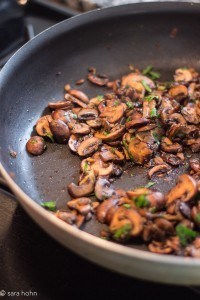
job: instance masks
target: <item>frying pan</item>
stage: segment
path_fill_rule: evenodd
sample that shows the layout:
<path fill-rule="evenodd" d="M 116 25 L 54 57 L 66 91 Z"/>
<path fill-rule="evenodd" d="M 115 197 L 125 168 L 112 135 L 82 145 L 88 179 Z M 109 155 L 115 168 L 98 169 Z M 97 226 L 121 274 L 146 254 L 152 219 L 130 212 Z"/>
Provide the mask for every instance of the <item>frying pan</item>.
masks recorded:
<path fill-rule="evenodd" d="M 88 223 L 80 230 L 67 225 L 39 206 L 41 200 L 56 200 L 58 208 L 64 208 L 69 197 L 66 184 L 78 178 L 80 160 L 68 150 L 67 145 L 48 144 L 48 149 L 42 156 L 32 157 L 26 152 L 25 147 L 27 140 L 34 131 L 34 125 L 36 121 L 43 113 L 47 113 L 46 107 L 48 102 L 63 99 L 63 86 L 67 83 L 74 85 L 75 80 L 85 77 L 89 66 L 97 67 L 98 72 L 108 74 L 111 80 L 129 72 L 128 65 L 133 64 L 141 68 L 151 65 L 161 71 L 163 80 L 171 78 L 175 68 L 182 66 L 190 66 L 200 70 L 200 45 L 199 41 L 200 23 L 200 4 L 174 3 L 148 3 L 136 4 L 98 10 L 72 18 L 50 28 L 29 42 L 14 55 L 2 70 L 0 76 L 0 99 L 1 103 L 0 126 L 0 134 L 1 140 L 0 157 L 1 163 L 0 170 L 22 205 L 31 217 L 47 232 L 54 238 L 67 247 L 84 257 L 100 265 L 124 274 L 144 279 L 174 284 L 200 284 L 200 263 L 198 259 L 159 255 L 147 252 L 145 246 L 137 242 L 132 242 L 126 246 L 103 240 L 98 237 L 101 227 L 95 219 Z M 119 187 L 128 189 L 147 184 L 146 170 L 140 167 L 135 167 L 130 170 L 128 175 L 124 174 L 115 184 Z M 164 192 L 174 185 L 177 177 L 185 169 L 177 169 L 166 182 L 161 178 L 157 184 L 157 188 Z M 79 87 L 91 97 L 104 93 L 104 89 L 93 86 L 88 82 Z M 177 28 L 177 36 L 173 38 L 169 34 L 173 28 Z M 17 152 L 17 157 L 13 158 L 10 154 L 11 150 Z"/>

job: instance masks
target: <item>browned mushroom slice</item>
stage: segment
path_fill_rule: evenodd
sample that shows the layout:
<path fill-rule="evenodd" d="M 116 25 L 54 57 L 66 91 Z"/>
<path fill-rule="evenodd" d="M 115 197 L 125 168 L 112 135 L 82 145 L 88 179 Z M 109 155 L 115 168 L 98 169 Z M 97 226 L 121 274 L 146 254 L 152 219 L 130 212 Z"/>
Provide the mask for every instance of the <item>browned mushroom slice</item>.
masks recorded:
<path fill-rule="evenodd" d="M 100 158 L 99 153 L 97 158 L 94 154 L 94 157 L 92 158 L 88 157 L 90 158 L 84 159 L 81 163 L 81 168 L 82 172 L 88 173 L 91 169 L 92 171 L 93 169 L 95 176 L 108 176 L 112 174 L 113 168 L 113 164 L 111 163 L 107 163 L 107 164 L 103 162 Z M 98 153 L 94 153 L 96 154 Z"/>
<path fill-rule="evenodd" d="M 87 156 L 91 154 L 96 151 L 101 143 L 101 139 L 100 139 L 96 137 L 91 137 L 87 139 L 82 142 L 81 143 L 78 148 L 78 152 L 79 156 Z"/>
<path fill-rule="evenodd" d="M 149 100 L 144 100 L 143 103 L 143 117 L 148 119 L 151 118 L 152 118 L 153 112 L 156 111 L 156 102 L 155 100 L 147 101 Z"/>
<path fill-rule="evenodd" d="M 111 142 L 116 140 L 117 139 L 121 138 L 121 137 L 123 134 L 125 130 L 125 126 L 121 125 L 116 125 L 118 126 L 113 127 L 111 131 L 109 132 L 101 131 L 103 132 L 96 132 L 94 136 L 97 138 L 101 139 L 104 142 Z"/>
<path fill-rule="evenodd" d="M 167 135 L 169 138 L 169 139 L 173 140 L 178 138 L 179 139 L 183 139 L 186 135 L 186 126 L 181 124 L 172 124 L 168 131 L 167 130 Z"/>
<path fill-rule="evenodd" d="M 96 109 L 90 108 L 83 108 L 85 109 L 81 109 L 78 114 L 78 119 L 86 121 L 84 120 L 93 120 L 97 118 L 98 116 L 98 111 Z"/>
<path fill-rule="evenodd" d="M 137 115 L 138 116 L 133 115 L 131 118 L 131 120 L 127 122 L 126 123 L 125 125 L 127 129 L 132 128 L 136 128 L 147 124 L 150 123 L 150 120 L 147 119 L 141 116 Z"/>
<path fill-rule="evenodd" d="M 139 164 L 143 164 L 142 165 L 148 162 L 150 159 L 153 153 L 154 152 L 150 149 L 148 144 L 142 141 L 141 141 L 137 138 L 133 138 L 130 142 L 128 148 L 128 150 L 132 157 L 135 163 Z"/>
<path fill-rule="evenodd" d="M 109 230 L 111 233 L 114 240 L 122 242 L 125 241 L 131 237 L 135 237 L 140 235 L 143 229 L 143 220 L 139 213 L 133 209 L 128 209 L 124 207 L 120 207 L 115 212 L 109 227 Z"/>
<path fill-rule="evenodd" d="M 100 96 L 95 97 L 89 100 L 88 108 L 95 108 L 101 103 L 104 98 L 104 97 L 100 95 Z"/>
<path fill-rule="evenodd" d="M 115 107 L 110 107 L 108 106 L 104 108 L 103 112 L 101 112 L 100 117 L 103 118 L 107 118 L 108 122 L 110 123 L 114 123 L 121 119 L 124 113 L 125 109 L 125 106 L 122 102 L 121 104 Z"/>
<path fill-rule="evenodd" d="M 57 211 L 55 215 L 56 215 L 56 217 L 67 223 L 71 225 L 74 225 L 75 224 L 77 220 L 77 216 L 76 213 L 72 212 L 62 211 Z"/>
<path fill-rule="evenodd" d="M 173 166 L 178 166 L 182 164 L 184 160 L 184 159 L 176 155 L 170 154 L 169 154 L 162 152 L 161 157 L 162 155 L 163 160 L 167 163 L 168 163 Z"/>
<path fill-rule="evenodd" d="M 176 186 L 174 187 L 167 193 L 166 198 L 167 204 L 168 206 L 178 200 L 185 202 L 187 202 L 191 200 L 197 193 L 197 186 L 195 180 L 190 176 L 186 174 L 182 174 L 182 175 L 178 177 L 178 180 Z"/>
<path fill-rule="evenodd" d="M 116 193 L 114 189 L 110 187 L 110 183 L 106 178 L 102 178 L 100 176 L 96 182 L 95 187 L 95 195 L 98 200 L 106 200 L 104 199 L 109 198 Z"/>
<path fill-rule="evenodd" d="M 198 158 L 193 158 L 189 160 L 189 164 L 191 169 L 195 172 L 200 172 L 200 159 Z"/>
<path fill-rule="evenodd" d="M 42 136 L 46 136 L 52 140 L 54 143 L 53 135 L 51 131 L 49 123 L 52 119 L 50 115 L 47 115 L 42 117 L 37 121 L 36 126 L 35 128 L 38 135 Z"/>
<path fill-rule="evenodd" d="M 76 123 L 77 117 L 77 115 L 70 110 L 69 111 L 59 110 L 61 109 L 57 110 L 56 110 L 52 112 L 52 118 L 55 120 L 59 120 L 57 119 L 61 120 L 68 125 L 69 128 L 72 129 Z"/>
<path fill-rule="evenodd" d="M 104 145 L 101 149 L 100 155 L 101 159 L 105 162 L 112 161 L 119 162 L 124 161 L 124 156 L 122 152 L 121 152 L 117 149 L 113 147 L 110 147 L 106 145 Z"/>
<path fill-rule="evenodd" d="M 152 168 L 148 173 L 148 177 L 151 179 L 154 176 L 159 176 L 160 174 L 167 173 L 171 168 L 168 166 L 170 165 L 164 164 L 160 165 L 157 165 Z"/>
<path fill-rule="evenodd" d="M 155 85 L 153 81 L 149 78 L 143 75 L 136 73 L 131 73 L 122 77 L 121 85 L 125 87 L 128 86 L 130 86 L 134 88 L 135 86 L 134 84 L 135 82 L 142 83 L 144 80 L 148 86 L 152 89 L 155 88 Z"/>
<path fill-rule="evenodd" d="M 28 152 L 34 155 L 40 155 L 46 150 L 46 146 L 45 142 L 43 138 L 38 136 L 34 136 L 30 138 L 26 144 L 26 148 Z"/>
<path fill-rule="evenodd" d="M 194 124 L 199 124 L 200 122 L 200 112 L 198 115 L 198 111 L 197 104 L 192 103 L 188 103 L 185 107 L 182 108 L 181 112 L 186 120 L 187 120 L 187 122 Z"/>
<path fill-rule="evenodd" d="M 148 124 L 150 125 L 143 126 L 137 129 L 137 132 L 142 132 L 149 131 L 156 128 L 158 126 L 155 124 Z"/>
<path fill-rule="evenodd" d="M 165 242 L 151 241 L 153 242 L 148 245 L 148 248 L 151 252 L 161 254 L 169 254 L 173 252 L 174 252 L 172 248 L 173 247 L 168 246 Z"/>
<path fill-rule="evenodd" d="M 70 134 L 68 126 L 63 121 L 58 119 L 59 120 L 52 120 L 50 123 L 50 127 L 51 131 L 57 142 L 62 143 L 66 143 L 68 140 L 70 136 Z"/>
<path fill-rule="evenodd" d="M 107 218 L 106 219 L 109 210 L 113 207 L 117 207 L 117 202 L 118 204 L 119 200 L 117 197 L 112 197 L 104 201 L 98 206 L 96 214 L 98 221 L 102 223 L 105 223 Z"/>
<path fill-rule="evenodd" d="M 102 122 L 100 118 L 96 118 L 92 120 L 87 120 L 86 123 L 92 128 L 97 129 L 101 127 L 102 126 Z"/>
<path fill-rule="evenodd" d="M 87 104 L 88 102 L 89 104 L 89 99 L 87 95 L 83 92 L 78 90 L 69 90 L 68 93 L 74 97 L 78 99 Z"/>
<path fill-rule="evenodd" d="M 68 93 L 66 93 L 64 97 L 65 97 L 66 100 L 78 105 L 79 106 L 85 108 L 83 107 L 87 107 L 87 104 L 77 98 L 73 96 Z"/>
<path fill-rule="evenodd" d="M 77 185 L 73 183 L 70 183 L 68 186 L 68 190 L 71 196 L 77 198 L 78 198 L 89 195 L 90 194 L 94 191 L 95 177 L 93 173 L 94 172 L 90 172 L 84 179 L 83 183 L 81 185 Z"/>
<path fill-rule="evenodd" d="M 192 151 L 192 152 L 197 153 L 195 152 L 200 152 L 200 138 L 196 138 L 198 139 L 189 139 L 184 143 L 189 146 L 190 146 L 190 147 Z"/>
<path fill-rule="evenodd" d="M 80 124 L 75 124 L 71 132 L 74 134 L 81 135 L 89 134 L 90 133 L 90 129 L 88 125 L 84 123 L 78 123 Z"/>
<path fill-rule="evenodd" d="M 80 198 L 78 198 L 68 201 L 67 205 L 70 209 L 74 209 L 78 211 L 81 214 L 86 216 L 91 210 L 92 206 L 91 208 L 91 202 L 90 198 L 82 197 Z"/>
<path fill-rule="evenodd" d="M 72 103 L 69 101 L 65 101 L 65 100 L 63 101 L 59 101 L 55 103 L 53 102 L 49 102 L 48 107 L 53 110 L 58 109 L 60 109 L 71 110 L 73 107 Z"/>
<path fill-rule="evenodd" d="M 77 152 L 78 150 L 78 148 L 81 142 L 80 141 L 77 136 L 73 135 L 71 135 L 68 142 L 68 145 L 71 151 L 72 150 L 73 152 Z"/>
<path fill-rule="evenodd" d="M 170 87 L 169 94 L 172 98 L 174 98 L 178 101 L 180 101 L 185 98 L 187 97 L 188 93 L 187 87 L 183 85 L 177 85 L 179 86 L 175 86 L 171 88 Z"/>
<path fill-rule="evenodd" d="M 170 125 L 174 123 L 177 124 L 186 125 L 187 123 L 185 119 L 181 114 L 177 113 L 174 113 L 170 115 L 167 121 L 167 124 L 171 124 Z"/>
<path fill-rule="evenodd" d="M 96 85 L 101 86 L 105 86 L 109 81 L 109 80 L 106 76 L 96 75 L 95 72 L 89 72 L 87 77 L 90 82 Z"/>
<path fill-rule="evenodd" d="M 180 68 L 175 71 L 174 80 L 177 82 L 182 82 L 180 81 L 189 82 L 191 81 L 193 77 L 191 71 L 188 69 L 182 68 Z"/>
<path fill-rule="evenodd" d="M 168 138 L 166 137 L 162 139 L 161 144 L 161 149 L 166 152 L 169 153 L 175 153 L 182 152 L 182 150 L 183 150 L 181 145 L 178 143 L 172 143 L 172 141 Z"/>

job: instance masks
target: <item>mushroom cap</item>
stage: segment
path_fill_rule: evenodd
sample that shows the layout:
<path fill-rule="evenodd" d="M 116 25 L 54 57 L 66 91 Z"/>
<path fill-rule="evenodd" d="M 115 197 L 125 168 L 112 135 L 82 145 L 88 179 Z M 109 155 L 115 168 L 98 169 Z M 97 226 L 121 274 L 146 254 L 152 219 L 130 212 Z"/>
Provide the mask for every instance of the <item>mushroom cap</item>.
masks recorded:
<path fill-rule="evenodd" d="M 91 137 L 87 139 L 82 142 L 81 143 L 78 148 L 78 152 L 79 156 L 87 156 L 91 154 L 96 151 L 101 143 L 101 139 L 100 139 L 96 137 Z"/>

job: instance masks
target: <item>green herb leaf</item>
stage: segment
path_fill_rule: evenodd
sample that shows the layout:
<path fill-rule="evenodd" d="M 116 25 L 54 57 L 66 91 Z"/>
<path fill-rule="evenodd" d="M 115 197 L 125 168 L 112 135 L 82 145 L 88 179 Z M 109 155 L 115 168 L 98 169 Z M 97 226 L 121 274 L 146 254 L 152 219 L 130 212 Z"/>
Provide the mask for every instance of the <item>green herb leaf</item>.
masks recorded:
<path fill-rule="evenodd" d="M 84 172 L 86 173 L 88 169 L 89 165 L 87 162 L 85 162 L 84 167 Z"/>
<path fill-rule="evenodd" d="M 117 150 L 113 147 L 109 150 L 114 154 L 115 154 L 115 150 Z"/>
<path fill-rule="evenodd" d="M 152 72 L 149 72 L 149 74 L 152 80 L 154 80 L 159 79 L 161 75 L 160 74 L 160 73 L 154 71 L 150 71 Z"/>
<path fill-rule="evenodd" d="M 144 69 L 143 68 L 142 74 L 145 75 L 149 74 L 149 73 L 153 68 L 154 67 L 150 65 L 148 66 Z"/>
<path fill-rule="evenodd" d="M 150 111 L 150 116 L 151 118 L 156 117 L 158 116 L 157 109 L 156 108 L 152 108 Z"/>
<path fill-rule="evenodd" d="M 156 182 L 153 182 L 149 181 L 148 184 L 145 185 L 145 188 L 148 188 L 156 184 Z"/>
<path fill-rule="evenodd" d="M 113 236 L 114 239 L 117 240 L 126 239 L 130 236 L 130 232 L 132 228 L 131 224 L 126 224 L 117 230 L 116 231 Z"/>
<path fill-rule="evenodd" d="M 162 137 L 156 132 L 153 132 L 152 135 L 154 139 L 159 146 L 160 142 L 160 141 Z"/>
<path fill-rule="evenodd" d="M 147 81 L 143 80 L 141 82 L 144 87 L 145 88 L 147 92 L 151 93 L 152 91 L 152 90 L 146 82 Z"/>
<path fill-rule="evenodd" d="M 114 104 L 115 107 L 119 105 L 119 101 L 117 99 L 116 101 L 115 99 Z"/>
<path fill-rule="evenodd" d="M 109 132 L 108 131 L 104 131 L 103 133 L 105 136 L 109 135 Z"/>
<path fill-rule="evenodd" d="M 194 218 L 194 220 L 198 223 L 200 223 L 200 213 L 198 213 Z"/>
<path fill-rule="evenodd" d="M 134 108 L 134 106 L 132 102 L 128 101 L 127 100 L 126 104 L 129 109 Z"/>
<path fill-rule="evenodd" d="M 132 162 L 133 161 L 134 163 L 134 159 L 132 155 L 129 151 L 129 148 L 127 143 L 126 140 L 123 140 L 122 142 L 125 148 L 128 153 L 129 156 Z"/>
<path fill-rule="evenodd" d="M 103 100 L 103 95 L 98 95 L 97 98 L 99 100 Z"/>
<path fill-rule="evenodd" d="M 146 196 L 147 195 L 141 195 L 135 198 L 134 199 L 135 205 L 140 208 L 144 207 L 148 207 L 150 204 Z"/>
<path fill-rule="evenodd" d="M 157 209 L 156 207 L 153 207 L 148 210 L 152 213 L 156 213 Z"/>
<path fill-rule="evenodd" d="M 52 134 L 49 132 L 47 132 L 46 135 L 54 144 L 55 141 Z"/>
<path fill-rule="evenodd" d="M 126 122 L 130 122 L 132 119 L 130 116 L 126 119 Z"/>
<path fill-rule="evenodd" d="M 124 206 L 124 207 L 128 209 L 131 208 L 131 205 L 127 203 L 126 203 L 122 205 Z"/>
<path fill-rule="evenodd" d="M 148 96 L 147 96 L 143 99 L 145 100 L 151 102 L 149 101 L 155 100 L 153 99 L 159 100 L 159 96 L 155 95 L 150 95 Z"/>
<path fill-rule="evenodd" d="M 56 211 L 56 202 L 54 201 L 48 201 L 46 202 L 42 202 L 40 205 L 45 208 L 52 211 Z"/>
<path fill-rule="evenodd" d="M 179 238 L 180 242 L 183 247 L 186 246 L 188 242 L 190 242 L 196 238 L 197 234 L 198 233 L 190 229 L 183 225 L 179 225 L 177 226 L 176 227 L 176 233 Z"/>

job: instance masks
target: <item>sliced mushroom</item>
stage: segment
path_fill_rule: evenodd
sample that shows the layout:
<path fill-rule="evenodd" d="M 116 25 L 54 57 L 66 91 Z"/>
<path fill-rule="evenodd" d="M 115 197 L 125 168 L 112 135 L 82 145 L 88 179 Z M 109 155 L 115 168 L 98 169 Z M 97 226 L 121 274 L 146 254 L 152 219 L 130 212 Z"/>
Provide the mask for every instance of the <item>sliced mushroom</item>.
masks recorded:
<path fill-rule="evenodd" d="M 73 106 L 71 102 L 69 101 L 65 101 L 66 100 L 62 101 L 59 101 L 55 103 L 53 102 L 49 102 L 48 107 L 53 110 L 57 109 L 70 110 L 74 107 Z"/>
<path fill-rule="evenodd" d="M 66 111 L 59 109 L 52 112 L 52 118 L 55 120 L 61 120 L 68 125 L 69 128 L 72 129 L 76 123 L 77 115 L 72 112 L 71 110 L 67 111 Z"/>
<path fill-rule="evenodd" d="M 90 82 L 96 85 L 101 86 L 105 86 L 109 81 L 109 79 L 108 78 L 104 76 L 96 75 L 95 72 L 89 72 L 87 77 Z"/>
<path fill-rule="evenodd" d="M 162 152 L 161 157 L 162 155 L 163 160 L 167 163 L 168 163 L 173 166 L 178 166 L 182 164 L 184 160 L 184 159 L 180 157 L 177 155 L 170 154 Z"/>
<path fill-rule="evenodd" d="M 102 122 L 100 118 L 96 118 L 92 120 L 87 120 L 86 123 L 92 128 L 97 129 L 101 127 L 102 126 Z"/>
<path fill-rule="evenodd" d="M 101 149 L 100 155 L 101 159 L 105 162 L 112 161 L 116 162 L 120 162 L 124 161 L 124 156 L 122 152 L 121 152 L 117 149 L 113 147 L 109 147 L 108 145 L 104 145 Z"/>
<path fill-rule="evenodd" d="M 42 117 L 37 121 L 36 125 L 35 129 L 36 129 L 37 134 L 41 136 L 45 136 L 51 139 L 51 141 L 54 141 L 52 132 L 51 131 L 49 123 L 52 119 L 50 115 L 47 115 Z"/>
<path fill-rule="evenodd" d="M 50 125 L 51 133 L 52 131 L 53 135 L 58 143 L 66 143 L 68 141 L 70 134 L 68 126 L 63 121 L 58 119 L 59 120 L 53 120 L 49 123 Z"/>
<path fill-rule="evenodd" d="M 115 107 L 105 107 L 105 109 L 101 112 L 100 116 L 101 118 L 105 118 L 107 119 L 109 123 L 114 123 L 120 120 L 122 117 L 124 113 L 125 109 L 125 106 L 122 102 L 121 104 Z"/>
<path fill-rule="evenodd" d="M 173 98 L 174 98 L 178 101 L 180 101 L 187 97 L 188 93 L 188 91 L 186 87 L 187 86 L 181 85 L 176 86 L 172 87 L 169 91 L 169 95 Z"/>
<path fill-rule="evenodd" d="M 110 132 L 104 132 L 106 131 L 100 132 L 96 132 L 94 136 L 97 138 L 101 139 L 104 142 L 110 142 L 115 141 L 115 140 L 120 138 L 123 134 L 125 130 L 125 126 L 121 125 L 116 125 L 115 128 L 114 126 Z"/>
<path fill-rule="evenodd" d="M 87 107 L 87 104 L 84 102 L 73 96 L 68 93 L 66 93 L 64 97 L 65 97 L 66 100 L 71 102 L 79 106 L 85 108 L 83 107 Z"/>
<path fill-rule="evenodd" d="M 105 178 L 101 178 L 101 177 L 96 181 L 95 188 L 95 195 L 98 200 L 106 200 L 104 199 L 109 198 L 115 194 L 115 190 L 114 189 L 110 187 L 110 182 Z"/>
<path fill-rule="evenodd" d="M 174 113 L 170 115 L 167 121 L 167 124 L 171 125 L 173 124 L 177 124 L 186 125 L 187 123 L 185 119 L 181 114 L 177 113 Z"/>
<path fill-rule="evenodd" d="M 87 95 L 83 92 L 78 90 L 71 90 L 71 88 L 68 92 L 69 94 L 78 99 L 87 104 L 89 103 L 89 99 Z"/>
<path fill-rule="evenodd" d="M 169 254 L 173 252 L 173 251 L 172 247 L 168 246 L 165 242 L 152 241 L 148 246 L 148 248 L 151 252 L 155 253 L 164 254 Z"/>
<path fill-rule="evenodd" d="M 183 150 L 181 145 L 178 143 L 172 143 L 172 141 L 168 138 L 166 137 L 162 139 L 161 144 L 161 149 L 166 152 L 169 153 L 175 153 L 182 152 L 182 150 Z"/>
<path fill-rule="evenodd" d="M 153 117 L 152 116 L 152 114 L 151 116 L 152 111 L 156 109 L 156 101 L 152 99 L 151 101 L 145 100 L 143 102 L 143 117 L 148 119 Z"/>
<path fill-rule="evenodd" d="M 124 241 L 128 239 L 132 236 L 133 237 L 139 236 L 141 233 L 143 229 L 143 222 L 142 218 L 137 211 L 136 211 L 132 209 L 126 209 L 125 207 L 121 207 L 116 210 L 116 211 L 110 224 L 109 229 L 114 239 L 118 241 Z"/>
<path fill-rule="evenodd" d="M 84 123 L 78 123 L 80 124 L 75 124 L 71 132 L 74 134 L 81 135 L 89 134 L 90 133 L 90 129 L 88 125 Z"/>
<path fill-rule="evenodd" d="M 28 152 L 32 154 L 38 156 L 36 155 L 40 155 L 46 150 L 46 146 L 45 142 L 43 138 L 38 136 L 34 136 L 30 138 L 26 144 L 26 148 Z"/>
<path fill-rule="evenodd" d="M 190 82 L 192 79 L 192 75 L 189 69 L 180 68 L 176 70 L 175 73 L 174 77 L 175 81 L 179 82 L 183 81 L 186 82 Z"/>
<path fill-rule="evenodd" d="M 80 185 L 77 185 L 73 183 L 70 183 L 68 186 L 68 190 L 71 196 L 76 198 L 80 198 L 81 197 L 86 196 L 92 193 L 94 189 L 95 180 L 95 176 L 94 176 L 93 172 L 90 172 L 85 178 L 84 183 Z"/>
<path fill-rule="evenodd" d="M 72 150 L 73 152 L 77 152 L 78 151 L 78 147 L 79 147 L 81 142 L 80 141 L 77 136 L 76 136 L 72 134 L 72 136 L 71 134 L 68 142 L 68 145 L 71 151 Z"/>
<path fill-rule="evenodd" d="M 136 73 L 131 73 L 122 77 L 121 85 L 124 86 L 130 86 L 134 88 L 134 84 L 131 83 L 135 82 L 140 82 L 145 81 L 148 86 L 152 89 L 155 88 L 155 85 L 153 81 L 149 78 L 143 75 Z"/>
<path fill-rule="evenodd" d="M 64 211 L 57 211 L 56 213 L 56 217 L 67 223 L 71 225 L 74 225 L 75 224 L 77 220 L 77 216 L 76 213 L 72 212 Z"/>
<path fill-rule="evenodd" d="M 178 177 L 178 180 L 176 186 L 174 187 L 167 193 L 166 198 L 167 204 L 168 206 L 178 200 L 185 202 L 187 202 L 191 200 L 197 193 L 197 186 L 195 180 L 190 176 L 186 174 L 182 174 L 182 175 Z"/>
<path fill-rule="evenodd" d="M 91 206 L 91 202 L 90 198 L 82 197 L 83 198 L 78 198 L 68 201 L 67 205 L 70 209 L 74 209 L 78 211 L 81 214 L 85 216 L 90 212 L 92 208 Z"/>
<path fill-rule="evenodd" d="M 91 137 L 87 139 L 82 142 L 81 143 L 78 148 L 78 152 L 79 156 L 87 156 L 91 154 L 96 151 L 101 143 L 101 139 L 100 139 L 96 137 Z"/>
<path fill-rule="evenodd" d="M 130 153 L 133 158 L 134 162 L 138 164 L 143 164 L 147 163 L 150 159 L 153 153 L 153 151 L 149 148 L 148 144 L 142 141 L 141 141 L 137 138 L 133 138 L 130 142 L 128 148 L 129 153 Z"/>
<path fill-rule="evenodd" d="M 159 176 L 160 174 L 167 173 L 171 168 L 170 169 L 169 165 L 165 164 L 160 164 L 162 165 L 157 165 L 155 166 L 151 169 L 150 170 L 148 173 L 148 177 L 151 179 L 154 176 Z"/>
<path fill-rule="evenodd" d="M 193 158 L 189 160 L 189 164 L 191 169 L 195 172 L 200 172 L 200 159 L 196 158 Z"/>
<path fill-rule="evenodd" d="M 150 123 L 150 120 L 147 119 L 143 117 L 135 118 L 133 115 L 133 119 L 129 120 L 131 121 L 126 122 L 125 126 L 126 126 L 127 129 L 131 128 L 135 128 L 146 125 L 146 124 Z"/>
<path fill-rule="evenodd" d="M 194 124 L 199 124 L 200 122 L 200 114 L 198 114 L 197 104 L 192 103 L 188 103 L 185 107 L 182 108 L 181 112 L 186 120 L 187 120 L 187 122 Z"/>
<path fill-rule="evenodd" d="M 117 197 L 112 197 L 104 201 L 99 205 L 97 209 L 97 213 L 96 213 L 98 221 L 102 223 L 105 223 L 107 218 L 107 215 L 109 211 L 112 207 L 117 207 L 117 202 L 118 204 L 119 200 Z"/>
<path fill-rule="evenodd" d="M 81 120 L 87 121 L 89 120 L 93 120 L 97 118 L 98 118 L 98 111 L 96 109 L 92 108 L 83 108 L 85 109 L 81 109 L 78 114 L 78 119 Z"/>

